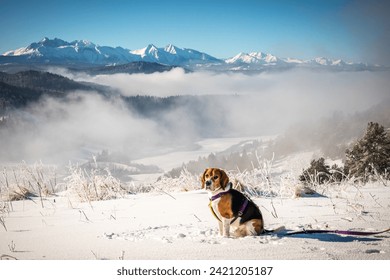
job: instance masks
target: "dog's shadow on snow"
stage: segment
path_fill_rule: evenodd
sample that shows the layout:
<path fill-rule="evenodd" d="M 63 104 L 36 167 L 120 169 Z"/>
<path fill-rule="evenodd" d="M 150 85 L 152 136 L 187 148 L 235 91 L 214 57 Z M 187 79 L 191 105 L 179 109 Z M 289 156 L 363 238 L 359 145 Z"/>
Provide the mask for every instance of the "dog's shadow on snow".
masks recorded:
<path fill-rule="evenodd" d="M 371 237 L 353 236 L 341 235 L 333 233 L 316 233 L 308 234 L 306 233 L 290 235 L 286 235 L 286 233 L 281 233 L 276 235 L 279 237 L 293 238 L 306 239 L 314 239 L 325 242 L 340 242 L 344 243 L 357 241 L 362 242 L 369 242 L 380 241 L 383 239 L 376 237 Z"/>

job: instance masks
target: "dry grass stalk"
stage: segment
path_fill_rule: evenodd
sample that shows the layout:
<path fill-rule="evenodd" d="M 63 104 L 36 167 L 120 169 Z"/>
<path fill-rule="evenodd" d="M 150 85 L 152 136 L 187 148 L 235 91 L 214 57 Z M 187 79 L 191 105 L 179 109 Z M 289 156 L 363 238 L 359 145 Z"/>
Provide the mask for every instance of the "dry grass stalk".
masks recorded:
<path fill-rule="evenodd" d="M 82 202 L 89 202 L 94 201 L 114 199 L 122 197 L 129 192 L 124 188 L 119 180 L 112 176 L 110 172 L 106 169 L 104 174 L 99 174 L 98 170 L 94 169 L 89 172 L 77 166 L 70 166 L 70 176 L 66 177 L 67 184 L 68 190 L 76 194 Z"/>
<path fill-rule="evenodd" d="M 7 201 L 16 201 L 30 199 L 30 201 L 32 197 L 37 197 L 37 195 L 28 189 L 23 187 L 19 187 L 19 188 L 10 192 L 9 192 L 8 196 Z"/>
<path fill-rule="evenodd" d="M 4 217 L 0 216 L 0 224 L 4 227 L 5 231 L 8 231 L 5 223 Z"/>
<path fill-rule="evenodd" d="M 26 200 L 30 200 L 36 203 L 32 198 L 39 197 L 41 202 L 41 207 L 44 208 L 43 197 L 54 193 L 55 186 L 51 182 L 53 168 L 49 166 L 45 166 L 41 163 L 31 165 L 27 165 L 24 161 L 22 164 L 12 168 L 12 172 L 13 176 L 9 177 L 6 168 L 4 168 L 2 174 L 3 180 L 0 180 L 0 182 L 3 186 L 0 190 L 1 199 L 10 202 L 10 206 L 12 211 L 12 201 Z M 51 184 L 51 191 L 47 188 Z M 54 182 L 56 183 L 56 178 Z"/>

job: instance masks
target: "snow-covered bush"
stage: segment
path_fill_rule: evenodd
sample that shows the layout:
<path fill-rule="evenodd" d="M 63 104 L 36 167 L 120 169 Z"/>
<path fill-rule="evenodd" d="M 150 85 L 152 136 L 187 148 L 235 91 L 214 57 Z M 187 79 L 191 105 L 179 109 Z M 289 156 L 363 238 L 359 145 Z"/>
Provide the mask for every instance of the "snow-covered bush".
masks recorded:
<path fill-rule="evenodd" d="M 345 168 L 351 178 L 352 177 L 359 181 L 366 182 L 370 180 L 390 180 L 390 138 L 383 127 L 377 123 L 369 122 L 364 136 L 355 143 L 351 149 L 347 149 L 346 156 Z"/>

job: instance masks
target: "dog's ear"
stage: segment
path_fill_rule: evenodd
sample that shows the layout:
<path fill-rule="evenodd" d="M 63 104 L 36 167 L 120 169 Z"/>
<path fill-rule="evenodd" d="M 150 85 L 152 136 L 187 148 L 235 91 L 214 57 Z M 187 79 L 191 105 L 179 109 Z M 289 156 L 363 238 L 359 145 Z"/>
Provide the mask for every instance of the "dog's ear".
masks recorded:
<path fill-rule="evenodd" d="M 225 189 L 227 187 L 229 180 L 229 178 L 224 170 L 220 170 L 221 174 L 220 183 L 223 189 Z"/>
<path fill-rule="evenodd" d="M 205 187 L 205 175 L 208 170 L 209 169 L 205 169 L 204 173 L 200 176 L 201 181 L 202 185 L 202 187 L 200 188 L 204 189 Z"/>

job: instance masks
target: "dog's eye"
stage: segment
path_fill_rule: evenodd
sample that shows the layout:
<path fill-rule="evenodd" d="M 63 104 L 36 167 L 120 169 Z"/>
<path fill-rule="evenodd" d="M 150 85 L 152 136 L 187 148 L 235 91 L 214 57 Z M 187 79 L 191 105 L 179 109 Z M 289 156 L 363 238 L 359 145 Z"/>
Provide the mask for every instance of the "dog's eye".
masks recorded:
<path fill-rule="evenodd" d="M 218 179 L 218 176 L 217 175 L 213 177 L 214 180 Z"/>

